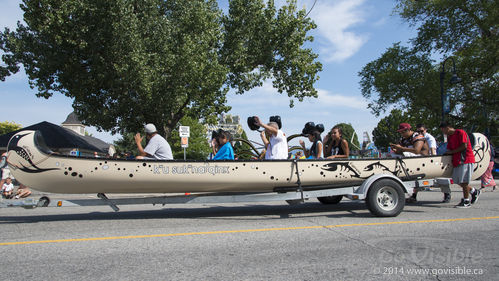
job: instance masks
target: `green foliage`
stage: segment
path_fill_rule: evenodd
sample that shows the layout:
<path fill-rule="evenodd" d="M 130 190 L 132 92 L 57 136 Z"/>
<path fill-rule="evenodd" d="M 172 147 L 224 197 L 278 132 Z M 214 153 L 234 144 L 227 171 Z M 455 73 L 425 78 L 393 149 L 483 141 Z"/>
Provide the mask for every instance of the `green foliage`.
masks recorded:
<path fill-rule="evenodd" d="M 304 14 L 304 10 L 296 10 L 296 1 L 290 1 L 277 12 L 272 1 L 265 5 L 262 0 L 231 0 L 229 13 L 225 16 L 215 0 L 125 0 L 109 1 L 87 0 L 76 1 L 60 0 L 25 0 L 22 5 L 26 25 L 19 23 L 15 31 L 5 30 L 0 36 L 0 47 L 3 52 L 0 68 L 0 80 L 19 71 L 21 64 L 27 73 L 31 87 L 37 88 L 39 97 L 49 98 L 55 93 L 61 93 L 73 99 L 73 108 L 83 123 L 114 133 L 138 132 L 145 123 L 155 123 L 160 134 L 168 136 L 184 116 L 215 123 L 217 115 L 230 109 L 226 104 L 226 92 L 232 87 L 241 93 L 262 84 L 265 78 L 273 79 L 274 87 L 301 101 L 305 96 L 318 96 L 313 86 L 322 67 L 316 60 L 317 55 L 301 46 L 313 38 L 305 34 L 315 26 Z"/>
<path fill-rule="evenodd" d="M 5 121 L 4 122 L 0 122 L 0 135 L 6 134 L 20 129 L 22 128 L 22 126 L 13 122 Z"/>
<path fill-rule="evenodd" d="M 123 134 L 121 139 L 115 141 L 114 144 L 115 147 L 118 155 L 121 155 L 127 152 L 131 152 L 131 155 L 136 156 L 138 155 L 138 151 L 134 138 L 135 133 L 127 133 Z M 145 147 L 145 137 L 142 143 L 143 147 Z"/>
<path fill-rule="evenodd" d="M 168 140 L 171 147 L 174 159 L 184 159 L 184 150 L 181 146 L 181 142 L 178 130 L 179 130 L 179 126 L 190 126 L 190 136 L 188 142 L 188 148 L 186 148 L 186 159 L 195 160 L 206 160 L 211 150 L 209 146 L 208 139 L 206 133 L 206 128 L 203 123 L 196 119 L 186 116 L 180 120 L 179 125 L 172 132 Z"/>
<path fill-rule="evenodd" d="M 314 61 L 318 56 L 309 49 L 301 49 L 304 42 L 313 40 L 312 36 L 307 36 L 308 32 L 316 27 L 312 20 L 306 17 L 306 10 L 298 10 L 296 6 L 296 0 L 288 0 L 286 5 L 277 11 L 272 0 L 265 5 L 262 0 L 234 0 L 229 2 L 229 15 L 223 18 L 226 32 L 226 39 L 222 52 L 225 63 L 230 69 L 228 84 L 232 87 L 237 89 L 237 93 L 242 93 L 256 86 L 261 86 L 264 79 L 273 78 L 273 86 L 281 93 L 286 92 L 288 96 L 296 98 L 300 101 L 309 96 L 317 97 L 317 92 L 313 86 L 314 82 L 318 80 L 317 74 L 322 68 L 321 63 Z M 292 98 L 289 105 L 293 106 Z"/>
<path fill-rule="evenodd" d="M 456 85 L 448 85 L 452 68 L 451 61 L 447 61 L 445 69 L 447 74 L 444 81 L 444 88 L 451 101 L 451 111 L 446 117 L 458 127 L 482 132 L 490 129 L 490 135 L 498 136 L 498 102 L 499 82 L 497 74 L 499 69 L 499 31 L 498 25 L 499 11 L 496 0 L 453 0 L 431 1 L 398 0 L 396 11 L 413 26 L 417 26 L 418 32 L 417 37 L 411 40 L 411 47 L 401 47 L 398 43 L 391 47 L 378 59 L 367 64 L 360 73 L 362 94 L 370 101 L 369 108 L 377 115 L 392 107 L 403 109 L 410 120 L 427 124 L 430 129 L 437 127 L 440 120 L 441 109 L 439 79 L 439 74 L 442 70 L 442 65 L 430 59 L 438 56 L 455 58 L 457 74 L 463 81 Z"/>

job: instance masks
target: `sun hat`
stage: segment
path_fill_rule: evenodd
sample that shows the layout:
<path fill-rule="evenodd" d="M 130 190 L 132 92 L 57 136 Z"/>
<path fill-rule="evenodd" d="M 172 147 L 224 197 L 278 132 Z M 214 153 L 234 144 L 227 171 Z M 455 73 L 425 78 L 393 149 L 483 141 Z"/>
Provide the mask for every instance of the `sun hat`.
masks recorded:
<path fill-rule="evenodd" d="M 151 134 L 157 131 L 155 125 L 150 123 L 148 124 L 146 124 L 144 128 L 145 128 L 145 132 L 148 134 Z"/>

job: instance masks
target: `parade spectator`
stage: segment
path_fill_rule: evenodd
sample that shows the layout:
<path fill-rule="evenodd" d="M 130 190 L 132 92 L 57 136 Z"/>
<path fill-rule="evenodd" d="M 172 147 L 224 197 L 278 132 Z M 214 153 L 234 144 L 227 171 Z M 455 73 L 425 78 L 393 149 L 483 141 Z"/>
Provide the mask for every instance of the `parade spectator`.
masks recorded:
<path fill-rule="evenodd" d="M 496 189 L 496 185 L 492 172 L 495 162 L 495 155 L 494 148 L 492 144 L 489 139 L 490 151 L 490 161 L 488 167 L 486 171 L 481 177 L 481 190 L 485 189 L 486 187 L 490 187 L 493 189 L 490 191 L 494 191 Z"/>
<path fill-rule="evenodd" d="M 138 132 L 134 137 L 139 153 L 136 159 L 141 159 L 164 160 L 173 160 L 172 152 L 170 146 L 166 140 L 161 136 L 157 132 L 156 128 L 154 124 L 146 124 L 144 128 L 148 142 L 145 148 L 142 147 L 142 143 L 143 137 Z"/>
<path fill-rule="evenodd" d="M 217 137 L 217 142 L 220 147 L 213 159 L 214 160 L 234 160 L 234 151 L 232 146 L 230 142 L 231 138 L 230 133 L 224 130 L 220 131 Z"/>
<path fill-rule="evenodd" d="M 424 124 L 417 124 L 416 128 L 416 132 L 423 135 L 425 138 L 428 144 L 429 148 L 429 155 L 435 155 L 437 154 L 436 149 L 437 151 L 437 143 L 435 139 L 432 135 L 427 132 L 427 129 Z"/>
<path fill-rule="evenodd" d="M 442 122 L 439 126 L 443 134 L 447 135 L 447 148 L 446 155 L 452 155 L 452 163 L 453 167 L 452 176 L 454 183 L 460 185 L 463 191 L 463 197 L 460 203 L 455 207 L 460 208 L 468 208 L 478 200 L 480 194 L 479 190 L 472 188 L 469 184 L 472 178 L 473 170 L 473 163 L 475 163 L 475 159 L 468 134 L 464 130 L 456 129 L 450 124 L 446 122 Z M 469 198 L 471 194 L 471 199 Z"/>
<path fill-rule="evenodd" d="M 7 199 L 9 199 L 13 197 L 13 194 L 14 186 L 10 177 L 7 177 L 1 188 L 2 195 Z"/>
<path fill-rule="evenodd" d="M 279 128 L 278 124 L 275 122 L 270 122 L 267 124 L 262 123 L 259 117 L 255 117 L 257 125 L 264 128 L 265 130 L 261 132 L 261 138 L 264 143 L 264 146 L 266 151 L 265 155 L 265 159 L 288 159 L 288 146 L 286 137 L 282 131 Z M 266 133 L 270 137 L 267 141 Z"/>
<path fill-rule="evenodd" d="M 16 197 L 16 199 L 28 197 L 30 194 L 31 196 L 31 192 L 29 188 L 22 184 L 21 183 L 16 193 L 15 199 Z"/>
<path fill-rule="evenodd" d="M 330 159 L 337 158 L 349 158 L 349 148 L 348 143 L 343 137 L 343 133 L 341 127 L 336 126 L 331 129 L 330 133 L 325 136 L 323 142 L 326 148 L 325 153 L 326 158 Z"/>

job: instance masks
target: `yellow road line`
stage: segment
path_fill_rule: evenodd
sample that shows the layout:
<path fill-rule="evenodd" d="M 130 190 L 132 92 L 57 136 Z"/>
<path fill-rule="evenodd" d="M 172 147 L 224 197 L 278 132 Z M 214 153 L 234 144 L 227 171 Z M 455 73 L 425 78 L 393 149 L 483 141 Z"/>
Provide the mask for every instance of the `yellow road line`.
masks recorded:
<path fill-rule="evenodd" d="M 219 231 L 197 232 L 182 233 L 162 234 L 144 235 L 122 236 L 87 238 L 64 239 L 54 240 L 29 241 L 17 242 L 6 242 L 0 243 L 0 246 L 13 245 L 38 244 L 49 243 L 71 242 L 92 241 L 127 239 L 149 238 L 168 237 L 185 236 L 200 235 L 221 234 L 238 233 L 261 232 L 292 230 L 321 229 L 326 228 L 352 227 L 357 226 L 372 226 L 385 225 L 408 224 L 443 222 L 472 221 L 470 220 L 482 220 L 499 219 L 499 216 L 493 216 L 489 217 L 460 218 L 450 219 L 423 220 L 407 221 L 385 222 L 369 223 L 347 224 L 343 224 L 323 226 L 312 226 L 294 227 L 272 228 L 253 229 L 231 230 Z"/>

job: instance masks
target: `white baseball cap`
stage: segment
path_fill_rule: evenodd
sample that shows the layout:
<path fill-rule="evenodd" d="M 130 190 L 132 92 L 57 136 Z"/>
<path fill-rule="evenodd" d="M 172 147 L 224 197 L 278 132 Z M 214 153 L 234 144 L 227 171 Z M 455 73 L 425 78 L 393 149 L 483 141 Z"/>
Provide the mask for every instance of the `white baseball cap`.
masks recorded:
<path fill-rule="evenodd" d="M 148 134 L 151 134 L 155 132 L 157 132 L 155 125 L 151 123 L 144 125 L 145 132 Z"/>

